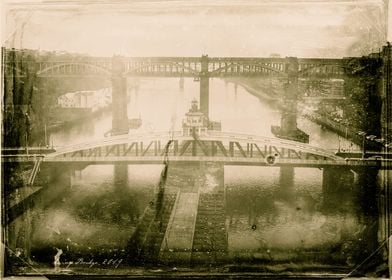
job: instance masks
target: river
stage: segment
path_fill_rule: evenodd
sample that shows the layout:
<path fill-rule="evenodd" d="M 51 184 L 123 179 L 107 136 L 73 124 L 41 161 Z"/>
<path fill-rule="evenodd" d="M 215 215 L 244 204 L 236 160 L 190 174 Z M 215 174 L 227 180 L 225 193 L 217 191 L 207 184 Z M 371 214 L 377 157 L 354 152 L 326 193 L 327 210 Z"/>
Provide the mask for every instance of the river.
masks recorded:
<path fill-rule="evenodd" d="M 224 183 L 226 191 L 226 223 L 228 238 L 228 264 L 246 263 L 259 264 L 266 259 L 277 268 L 282 263 L 288 263 L 289 269 L 328 266 L 327 271 L 336 265 L 344 272 L 349 271 L 371 252 L 359 252 L 364 238 L 377 239 L 374 234 L 365 233 L 369 227 L 368 214 L 358 207 L 363 196 L 360 192 L 363 182 L 360 175 L 353 173 L 354 180 L 351 186 L 341 192 L 332 195 L 334 201 L 327 203 L 323 189 L 323 171 L 316 168 L 295 168 L 293 181 L 284 178 L 279 167 L 249 167 L 225 166 L 224 171 Z M 115 258 L 124 251 L 130 236 L 144 210 L 154 198 L 154 191 L 160 179 L 162 165 L 140 166 L 128 166 L 128 182 L 114 182 L 112 166 L 88 166 L 73 179 L 72 189 L 60 200 L 45 209 L 41 209 L 32 234 L 32 254 L 34 260 L 45 263 L 52 263 L 57 248 L 62 247 L 63 258 L 74 254 L 88 260 L 99 254 Z M 143 124 L 137 131 L 181 130 L 182 121 L 193 99 L 199 99 L 199 83 L 186 78 L 184 88 L 180 89 L 178 79 L 140 79 L 137 86 L 128 90 L 128 118 L 142 117 Z M 242 88 L 218 79 L 210 79 L 210 120 L 221 122 L 223 131 L 274 137 L 271 132 L 271 126 L 280 124 L 281 113 Z M 51 142 L 54 146 L 64 146 L 98 139 L 111 129 L 111 112 L 106 112 L 92 120 L 85 120 L 69 128 L 50 134 Z M 302 117 L 297 119 L 299 128 L 310 135 L 310 145 L 334 151 L 341 147 L 358 147 Z M 118 191 L 118 184 L 125 184 L 127 191 Z"/>

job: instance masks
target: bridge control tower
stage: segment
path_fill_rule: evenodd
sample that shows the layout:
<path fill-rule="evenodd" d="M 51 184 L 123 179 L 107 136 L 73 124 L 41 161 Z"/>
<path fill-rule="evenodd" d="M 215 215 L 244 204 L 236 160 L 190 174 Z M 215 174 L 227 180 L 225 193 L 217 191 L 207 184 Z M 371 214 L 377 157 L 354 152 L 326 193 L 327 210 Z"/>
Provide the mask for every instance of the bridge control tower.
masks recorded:
<path fill-rule="evenodd" d="M 189 110 L 185 115 L 186 115 L 186 117 L 183 121 L 183 135 L 186 136 L 191 136 L 195 135 L 195 134 L 199 136 L 207 134 L 208 126 L 208 120 L 204 114 L 202 113 L 198 107 L 198 102 L 194 99 L 191 104 L 191 108 Z"/>
<path fill-rule="evenodd" d="M 195 98 L 191 103 L 191 107 L 187 113 L 186 112 L 186 117 L 183 121 L 183 136 L 200 136 L 208 134 L 208 130 L 216 130 L 221 131 L 221 123 L 214 121 L 209 121 L 207 116 L 203 113 L 201 109 L 199 109 L 197 100 Z"/>

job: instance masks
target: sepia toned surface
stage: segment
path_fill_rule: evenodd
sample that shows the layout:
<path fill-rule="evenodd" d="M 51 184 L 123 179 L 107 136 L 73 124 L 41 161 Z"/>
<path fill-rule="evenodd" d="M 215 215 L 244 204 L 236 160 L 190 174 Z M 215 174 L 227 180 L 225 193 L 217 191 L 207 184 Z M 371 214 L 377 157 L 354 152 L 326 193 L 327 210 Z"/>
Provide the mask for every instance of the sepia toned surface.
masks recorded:
<path fill-rule="evenodd" d="M 238 1 L 228 0 L 211 3 L 204 1 L 7 1 L 3 4 L 2 53 L 2 207 L 3 272 L 5 276 L 29 276 L 63 277 L 75 274 L 88 278 L 94 275 L 149 277 L 270 277 L 341 278 L 358 276 L 389 277 L 388 238 L 391 233 L 389 179 L 391 175 L 390 99 L 391 47 L 388 42 L 388 1 Z"/>

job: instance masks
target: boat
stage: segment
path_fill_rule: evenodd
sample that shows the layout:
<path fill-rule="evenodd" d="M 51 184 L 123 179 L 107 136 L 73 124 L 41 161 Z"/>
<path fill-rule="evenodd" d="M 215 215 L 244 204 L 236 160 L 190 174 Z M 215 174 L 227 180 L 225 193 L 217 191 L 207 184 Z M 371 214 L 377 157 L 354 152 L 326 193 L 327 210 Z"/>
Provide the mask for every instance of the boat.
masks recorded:
<path fill-rule="evenodd" d="M 131 119 L 128 120 L 129 129 L 135 129 L 139 128 L 142 124 L 142 120 L 139 116 L 139 118 L 135 118 Z"/>
<path fill-rule="evenodd" d="M 286 133 L 283 131 L 282 130 L 280 126 L 271 126 L 271 131 L 274 135 L 275 137 L 288 140 L 300 142 L 305 143 L 309 143 L 309 135 L 297 128 L 295 131 L 290 131 L 290 133 Z"/>

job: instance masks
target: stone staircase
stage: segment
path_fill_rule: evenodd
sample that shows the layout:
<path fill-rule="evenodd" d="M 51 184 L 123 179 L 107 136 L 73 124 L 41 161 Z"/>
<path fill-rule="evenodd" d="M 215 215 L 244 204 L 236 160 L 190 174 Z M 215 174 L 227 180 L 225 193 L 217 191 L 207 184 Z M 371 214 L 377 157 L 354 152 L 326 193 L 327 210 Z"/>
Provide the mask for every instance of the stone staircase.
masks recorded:
<path fill-rule="evenodd" d="M 200 194 L 197 217 L 194 235 L 191 262 L 194 264 L 216 263 L 224 260 L 227 254 L 228 244 L 227 233 L 225 223 L 226 216 L 225 213 L 225 207 L 224 192 L 221 191 L 216 193 L 206 193 Z"/>
<path fill-rule="evenodd" d="M 194 233 L 197 213 L 199 198 L 199 193 L 195 192 L 181 192 L 173 210 L 165 235 L 160 252 L 160 262 L 167 264 L 172 263 L 181 264 L 190 264 Z"/>
<path fill-rule="evenodd" d="M 161 217 L 156 217 L 156 210 L 154 204 L 147 206 L 140 221 L 127 246 L 128 263 L 133 264 L 148 263 L 157 261 L 158 255 L 170 216 L 175 202 L 179 192 L 166 192 L 164 196 L 164 202 Z"/>
<path fill-rule="evenodd" d="M 179 193 L 171 193 L 173 194 L 166 195 L 164 201 L 164 205 L 161 218 L 154 219 L 146 235 L 145 240 L 143 244 L 140 257 L 143 263 L 148 263 L 155 264 L 157 263 L 161 246 L 169 221 L 174 205 Z"/>

